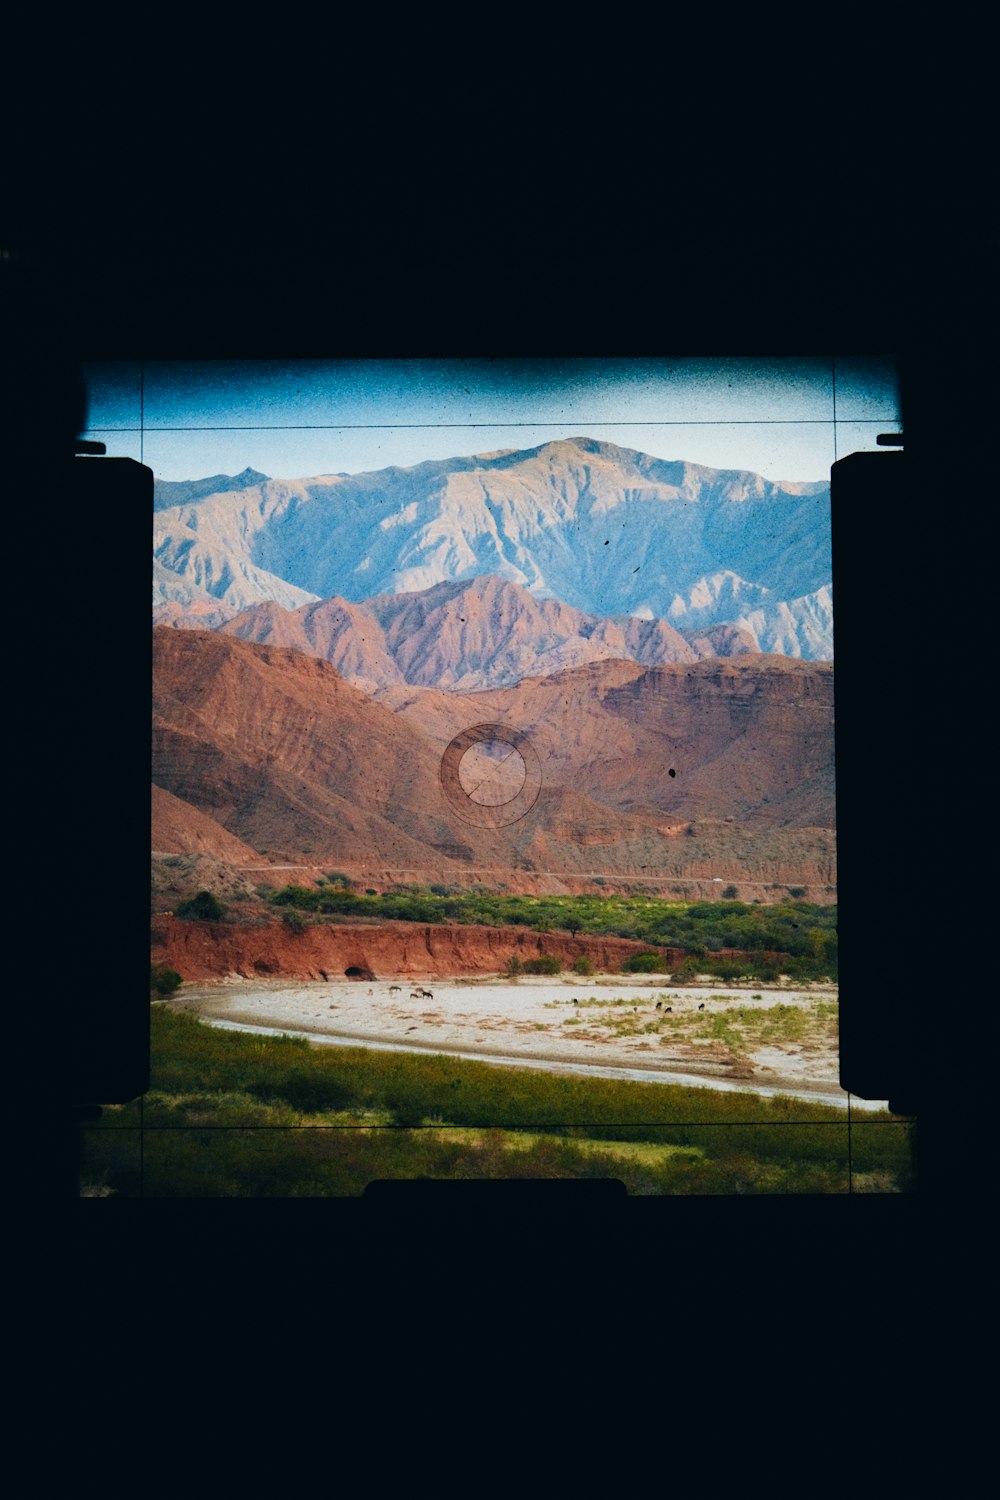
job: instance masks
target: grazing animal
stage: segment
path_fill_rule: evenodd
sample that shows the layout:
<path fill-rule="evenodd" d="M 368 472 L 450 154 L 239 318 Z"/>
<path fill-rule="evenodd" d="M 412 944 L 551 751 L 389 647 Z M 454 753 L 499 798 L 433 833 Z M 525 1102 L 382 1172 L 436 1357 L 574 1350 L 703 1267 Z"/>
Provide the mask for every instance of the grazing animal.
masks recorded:
<path fill-rule="evenodd" d="M 389 985 L 389 993 L 401 993 L 401 987 L 397 985 Z"/>
<path fill-rule="evenodd" d="M 669 1006 L 664 1008 L 664 1014 L 668 1013 L 672 1013 L 672 1007 L 669 1007 Z"/>
<path fill-rule="evenodd" d="M 699 1004 L 698 1009 L 700 1011 L 704 1011 L 705 1007 L 705 1006 L 704 1002 L 703 1002 Z"/>
<path fill-rule="evenodd" d="M 579 1004 L 578 998 L 574 997 L 573 996 L 572 1003 L 575 1004 Z"/>
<path fill-rule="evenodd" d="M 657 1001 L 655 1008 L 657 1010 L 662 1010 L 662 1001 Z"/>
<path fill-rule="evenodd" d="M 411 990 L 410 999 L 417 999 L 422 998 L 429 999 L 433 999 L 433 993 L 417 986 L 412 992 Z"/>

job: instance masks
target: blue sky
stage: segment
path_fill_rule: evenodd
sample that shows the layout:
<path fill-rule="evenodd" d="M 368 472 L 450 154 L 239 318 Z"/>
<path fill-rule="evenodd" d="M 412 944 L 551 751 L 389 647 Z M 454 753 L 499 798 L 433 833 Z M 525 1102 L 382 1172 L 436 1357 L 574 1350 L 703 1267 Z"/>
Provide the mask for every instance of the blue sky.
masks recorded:
<path fill-rule="evenodd" d="M 356 472 L 505 448 L 528 448 L 563 436 L 590 435 L 669 459 L 683 459 L 722 468 L 748 468 L 771 479 L 824 480 L 835 457 L 875 445 L 875 435 L 898 425 L 898 399 L 892 361 L 874 356 L 804 356 L 764 358 L 564 359 L 430 359 L 109 364 L 88 366 L 89 413 L 87 435 L 106 442 L 108 452 L 141 458 L 162 479 L 185 479 L 255 468 L 273 477 L 296 478 L 331 472 Z"/>

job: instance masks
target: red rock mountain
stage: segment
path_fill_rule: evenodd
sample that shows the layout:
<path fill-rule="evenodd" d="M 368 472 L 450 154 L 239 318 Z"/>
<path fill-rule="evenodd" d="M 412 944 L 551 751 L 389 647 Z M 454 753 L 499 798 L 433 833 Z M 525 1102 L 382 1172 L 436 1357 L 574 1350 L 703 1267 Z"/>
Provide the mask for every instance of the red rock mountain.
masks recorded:
<path fill-rule="evenodd" d="M 350 603 L 337 596 L 290 611 L 273 602 L 256 604 L 221 626 L 225 633 L 253 642 L 283 646 L 329 661 L 350 684 L 368 693 L 403 680 L 403 675 L 390 653 L 379 621 L 367 605 Z"/>
<path fill-rule="evenodd" d="M 272 601 L 253 605 L 234 616 L 201 603 L 187 607 L 174 603 L 158 606 L 153 622 L 181 628 L 213 628 L 252 642 L 290 647 L 331 662 L 350 684 L 370 693 L 402 682 L 460 692 L 506 686 L 525 678 L 602 660 L 630 659 L 651 665 L 692 662 L 708 657 L 760 653 L 752 633 L 732 624 L 682 634 L 664 620 L 591 616 L 556 599 L 539 598 L 509 580 L 487 575 L 458 583 L 445 582 L 416 593 L 381 595 L 357 604 L 335 597 L 289 610 Z"/>
<path fill-rule="evenodd" d="M 258 852 L 228 831 L 213 818 L 154 783 L 152 787 L 152 848 L 154 852 L 208 855 L 231 864 L 243 864 L 261 861 Z"/>
<path fill-rule="evenodd" d="M 440 832 L 434 816 L 439 796 L 438 761 L 424 736 L 382 706 L 345 682 L 329 663 L 283 648 L 254 646 L 220 634 L 164 629 L 154 630 L 153 781 L 206 814 L 255 849 L 305 851 L 322 845 L 358 857 L 378 848 L 395 863 L 411 863 Z"/>
<path fill-rule="evenodd" d="M 418 593 L 380 596 L 367 601 L 367 607 L 384 628 L 387 644 L 406 682 L 458 692 L 514 683 L 525 677 L 551 673 L 590 662 L 634 655 L 633 647 L 648 646 L 657 652 L 656 660 L 694 661 L 697 655 L 667 622 L 617 621 L 590 616 L 554 598 L 539 598 L 518 585 L 490 574 L 461 583 L 442 583 Z M 644 631 L 626 628 L 652 625 L 661 629 Z"/>
<path fill-rule="evenodd" d="M 528 731 L 542 761 L 545 785 L 559 784 L 621 811 L 654 810 L 678 820 L 731 817 L 746 826 L 834 826 L 833 666 L 759 654 L 725 661 L 716 660 L 647 669 L 630 661 L 607 661 L 521 682 L 509 688 L 469 695 L 397 687 L 378 696 L 443 748 L 457 731 L 476 722 L 503 722 Z"/>
<path fill-rule="evenodd" d="M 758 655 L 649 669 L 628 660 L 608 660 L 525 680 L 505 689 L 467 694 L 396 684 L 373 699 L 349 685 L 329 663 L 288 648 L 252 644 L 222 633 L 154 630 L 154 782 L 255 851 L 387 869 L 436 870 L 449 879 L 475 865 L 494 870 L 632 873 L 751 871 L 760 879 L 801 879 L 806 866 L 832 881 L 832 667 Z M 479 830 L 456 816 L 442 794 L 439 771 L 442 750 L 456 732 L 482 722 L 501 722 L 529 733 L 541 765 L 542 789 L 529 815 L 500 831 Z M 184 840 L 210 839 L 208 826 L 192 822 Z"/>

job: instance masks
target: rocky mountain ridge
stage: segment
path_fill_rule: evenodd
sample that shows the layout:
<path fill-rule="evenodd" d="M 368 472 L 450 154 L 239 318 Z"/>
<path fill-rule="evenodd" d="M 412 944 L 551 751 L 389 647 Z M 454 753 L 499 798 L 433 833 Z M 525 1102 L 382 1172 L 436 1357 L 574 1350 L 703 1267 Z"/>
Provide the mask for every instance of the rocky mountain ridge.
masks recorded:
<path fill-rule="evenodd" d="M 522 680 L 510 687 L 470 694 L 397 684 L 373 698 L 346 682 L 329 662 L 280 646 L 252 644 L 219 632 L 154 630 L 153 783 L 171 796 L 154 803 L 154 814 L 175 852 L 199 851 L 243 865 L 255 858 L 441 872 L 436 878 L 469 879 L 476 868 L 543 873 L 715 877 L 721 863 L 761 880 L 801 881 L 805 867 L 822 883 L 833 883 L 833 769 L 832 666 L 761 656 L 647 667 L 614 658 Z M 530 813 L 507 827 L 483 829 L 463 819 L 441 790 L 440 757 L 453 734 L 483 721 L 510 724 L 529 735 L 541 768 L 541 789 Z M 698 827 L 714 827 L 710 848 L 698 851 Z"/>
<path fill-rule="evenodd" d="M 589 616 L 555 599 L 538 598 L 517 584 L 488 575 L 460 583 L 442 583 L 417 593 L 380 596 L 355 604 L 336 597 L 289 610 L 269 600 L 233 615 L 205 600 L 159 606 L 153 622 L 178 628 L 215 629 L 256 643 L 286 646 L 329 661 L 353 685 L 371 694 L 400 683 L 466 692 L 513 684 L 521 679 L 598 661 L 622 659 L 653 665 L 689 663 L 708 658 L 760 654 L 758 638 L 748 625 L 719 625 L 680 631 L 664 620 Z"/>
<path fill-rule="evenodd" d="M 813 659 L 832 657 L 829 484 L 772 482 L 752 473 L 663 460 L 592 438 L 572 438 L 521 451 L 463 457 L 364 474 L 329 474 L 302 480 L 266 479 L 255 472 L 156 487 L 154 602 L 159 605 L 215 601 L 231 615 L 268 601 L 290 610 L 335 597 L 354 605 L 490 575 L 518 586 L 538 601 L 555 600 L 590 617 L 660 620 L 678 630 L 703 632 L 724 624 L 753 636 L 757 649 Z"/>

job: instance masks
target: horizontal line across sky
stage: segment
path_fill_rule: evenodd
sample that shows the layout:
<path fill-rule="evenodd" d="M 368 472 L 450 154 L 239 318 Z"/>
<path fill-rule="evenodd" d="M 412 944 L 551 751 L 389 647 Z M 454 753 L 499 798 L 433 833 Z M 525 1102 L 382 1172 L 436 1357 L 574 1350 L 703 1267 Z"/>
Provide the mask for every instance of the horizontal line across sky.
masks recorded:
<path fill-rule="evenodd" d="M 351 423 L 309 424 L 242 424 L 230 426 L 168 426 L 156 424 L 122 427 L 96 426 L 87 430 L 95 432 L 184 432 L 253 431 L 436 430 L 486 428 L 566 428 L 568 423 L 491 421 L 481 422 L 355 424 Z M 866 425 L 876 427 L 898 421 L 893 416 L 877 419 L 856 419 L 845 417 L 834 419 L 720 419 L 693 421 L 608 421 L 598 424 L 580 420 L 579 426 L 667 427 L 714 426 L 771 426 L 808 425 L 822 427 L 842 425 Z"/>

